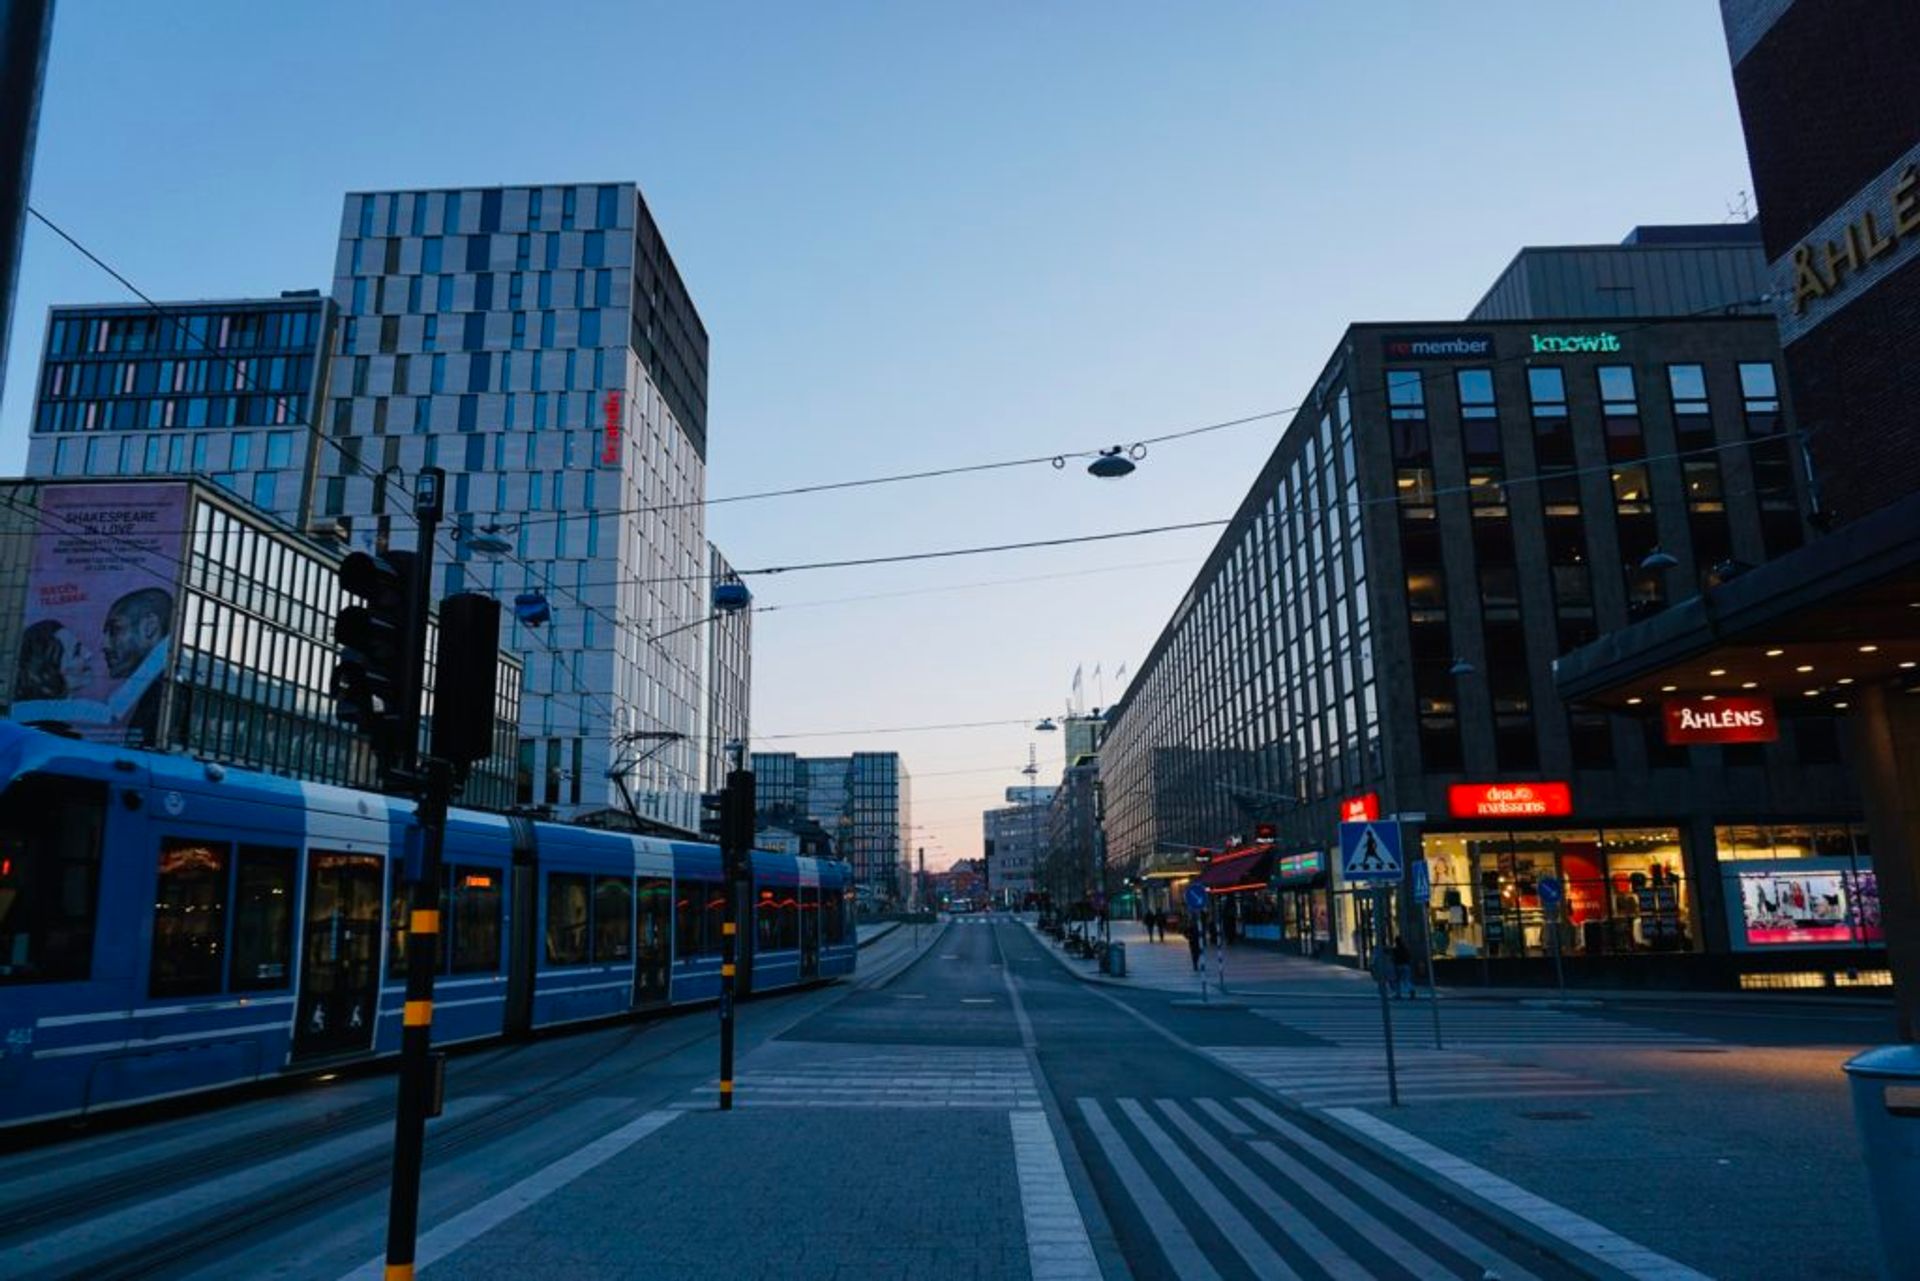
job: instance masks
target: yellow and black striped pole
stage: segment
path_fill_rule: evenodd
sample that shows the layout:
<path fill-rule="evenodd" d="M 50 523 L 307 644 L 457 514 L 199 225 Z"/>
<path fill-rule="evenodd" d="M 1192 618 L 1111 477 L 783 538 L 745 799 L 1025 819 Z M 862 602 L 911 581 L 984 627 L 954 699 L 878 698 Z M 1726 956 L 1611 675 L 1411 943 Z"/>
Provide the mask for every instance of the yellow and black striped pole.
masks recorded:
<path fill-rule="evenodd" d="M 739 952 L 738 911 L 742 890 L 750 885 L 749 864 L 755 829 L 755 795 L 754 774 L 750 770 L 736 769 L 729 772 L 721 808 L 721 848 L 725 886 L 723 936 L 719 1094 L 719 1110 L 731 1110 L 734 1102 L 734 1057 L 735 1001 Z"/>
<path fill-rule="evenodd" d="M 429 759 L 426 764 L 426 784 L 418 810 L 422 853 L 411 886 L 407 939 L 407 983 L 404 1007 L 385 1281 L 413 1281 L 419 1196 L 423 1159 L 425 1121 L 437 1113 L 436 1060 L 430 1049 L 434 982 L 440 947 L 439 883 L 444 832 L 451 791 L 451 766 L 445 761 Z"/>

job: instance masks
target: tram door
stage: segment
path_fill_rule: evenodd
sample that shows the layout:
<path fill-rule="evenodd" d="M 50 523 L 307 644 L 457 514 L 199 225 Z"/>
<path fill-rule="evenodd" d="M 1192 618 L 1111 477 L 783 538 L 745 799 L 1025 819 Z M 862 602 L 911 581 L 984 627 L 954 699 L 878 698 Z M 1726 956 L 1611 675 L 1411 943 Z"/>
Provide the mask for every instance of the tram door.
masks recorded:
<path fill-rule="evenodd" d="M 376 856 L 313 851 L 308 860 L 299 995 L 292 1051 L 297 1057 L 369 1050 L 374 1032 L 382 922 L 382 859 Z"/>
<path fill-rule="evenodd" d="M 638 930 L 633 1005 L 637 1008 L 663 1004 L 668 1000 L 674 899 L 671 881 L 663 877 L 639 877 L 637 883 L 637 926 Z"/>
<path fill-rule="evenodd" d="M 818 977 L 820 937 L 820 890 L 816 887 L 802 887 L 797 891 L 799 900 L 800 964 L 799 977 L 803 981 Z"/>

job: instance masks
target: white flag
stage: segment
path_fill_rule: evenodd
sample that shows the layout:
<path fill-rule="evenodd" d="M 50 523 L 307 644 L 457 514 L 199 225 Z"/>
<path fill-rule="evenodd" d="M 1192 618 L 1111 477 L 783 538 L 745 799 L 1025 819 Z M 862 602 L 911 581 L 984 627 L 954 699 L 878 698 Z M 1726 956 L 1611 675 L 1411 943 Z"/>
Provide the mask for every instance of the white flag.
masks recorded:
<path fill-rule="evenodd" d="M 1116 673 L 1116 682 L 1120 684 L 1124 685 L 1127 668 L 1127 664 L 1123 662 L 1118 669 Z"/>
<path fill-rule="evenodd" d="M 1092 674 L 1094 679 L 1097 680 L 1101 677 L 1102 668 L 1100 663 L 1097 662 Z"/>

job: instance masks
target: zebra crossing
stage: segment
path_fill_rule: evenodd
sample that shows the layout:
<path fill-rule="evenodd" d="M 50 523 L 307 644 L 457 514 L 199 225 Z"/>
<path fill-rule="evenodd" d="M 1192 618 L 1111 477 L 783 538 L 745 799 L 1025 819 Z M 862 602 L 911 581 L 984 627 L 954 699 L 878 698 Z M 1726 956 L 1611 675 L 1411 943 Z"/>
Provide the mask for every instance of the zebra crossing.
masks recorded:
<path fill-rule="evenodd" d="M 1484 1239 L 1390 1181 L 1254 1098 L 1077 1098 L 1074 1105 L 1091 1147 L 1111 1170 L 1128 1205 L 1108 1214 L 1123 1235 L 1138 1233 L 1165 1257 L 1168 1272 L 1187 1281 L 1208 1281 L 1244 1273 L 1280 1281 L 1320 1278 L 1343 1281 L 1405 1275 L 1425 1281 L 1496 1276 L 1506 1281 L 1540 1281 L 1526 1264 L 1535 1260 L 1507 1242 Z"/>
<path fill-rule="evenodd" d="M 1018 1049 L 896 1045 L 859 1048 L 831 1043 L 773 1041 L 743 1059 L 735 1082 L 734 1107 L 978 1109 L 1025 1110 L 1042 1106 L 1026 1054 Z M 717 1082 L 707 1082 L 673 1106 L 682 1110 L 712 1108 L 718 1096 Z"/>
<path fill-rule="evenodd" d="M 1713 1039 L 1679 1031 L 1638 1025 L 1570 1011 L 1505 1002 L 1452 1000 L 1441 1002 L 1442 1041 L 1448 1046 L 1482 1047 L 1591 1046 L 1641 1047 L 1652 1046 L 1708 1046 L 1718 1044 Z M 1340 1046 L 1380 1046 L 1383 1038 L 1379 1007 L 1372 1001 L 1341 1000 L 1264 1005 L 1253 1010 L 1257 1016 Z M 1413 1039 L 1430 1034 L 1432 1012 L 1423 1000 L 1392 1007 L 1396 1038 Z"/>
<path fill-rule="evenodd" d="M 1396 1044 L 1396 1078 L 1402 1103 L 1642 1094 L 1646 1089 L 1614 1085 L 1561 1070 L 1506 1061 L 1456 1050 L 1437 1050 Z M 1385 1105 L 1391 1097 L 1383 1047 L 1372 1048 L 1239 1046 L 1210 1048 L 1204 1051 L 1224 1065 L 1306 1108 Z"/>

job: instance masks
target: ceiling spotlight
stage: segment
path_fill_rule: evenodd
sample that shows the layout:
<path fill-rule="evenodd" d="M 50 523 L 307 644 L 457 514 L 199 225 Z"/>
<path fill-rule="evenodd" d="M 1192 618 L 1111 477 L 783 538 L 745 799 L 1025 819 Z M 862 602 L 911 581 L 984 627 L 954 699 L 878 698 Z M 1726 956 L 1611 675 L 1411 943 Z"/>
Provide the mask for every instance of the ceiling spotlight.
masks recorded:
<path fill-rule="evenodd" d="M 1709 671 L 1709 675 L 1713 677 L 1721 677 L 1727 674 L 1726 669 L 1722 668 L 1716 668 Z"/>
<path fill-rule="evenodd" d="M 1849 707 L 1849 703 L 1846 701 L 1838 701 L 1833 704 L 1834 709 L 1845 709 Z"/>
<path fill-rule="evenodd" d="M 1850 685 L 1855 682 L 1855 678 L 1848 677 L 1850 678 L 1840 678 L 1836 683 L 1843 686 Z"/>
<path fill-rule="evenodd" d="M 1799 673 L 1811 673 L 1814 669 L 1812 665 L 1798 665 L 1795 670 Z"/>
<path fill-rule="evenodd" d="M 1717 701 L 1717 695 L 1713 694 L 1705 694 L 1701 696 L 1701 701 L 1705 702 L 1712 701 Z"/>
<path fill-rule="evenodd" d="M 1758 681 L 1748 681 L 1742 683 L 1741 688 L 1744 689 L 1753 689 L 1758 687 Z"/>
<path fill-rule="evenodd" d="M 1643 699 L 1638 696 L 1627 698 L 1626 703 L 1631 706 L 1643 704 Z"/>
<path fill-rule="evenodd" d="M 1667 693 L 1677 692 L 1677 686 L 1670 684 L 1661 686 L 1661 691 Z"/>
<path fill-rule="evenodd" d="M 1784 650 L 1779 648 L 1772 648 L 1765 651 L 1766 657 L 1777 657 L 1784 655 Z"/>
<path fill-rule="evenodd" d="M 1916 662 L 1913 660 L 1907 660 L 1898 664 L 1899 668 L 1903 670 L 1910 670 L 1916 668 Z"/>
<path fill-rule="evenodd" d="M 1863 644 L 1858 647 L 1858 652 L 1865 654 L 1869 654 L 1878 652 L 1879 646 L 1875 644 Z"/>

